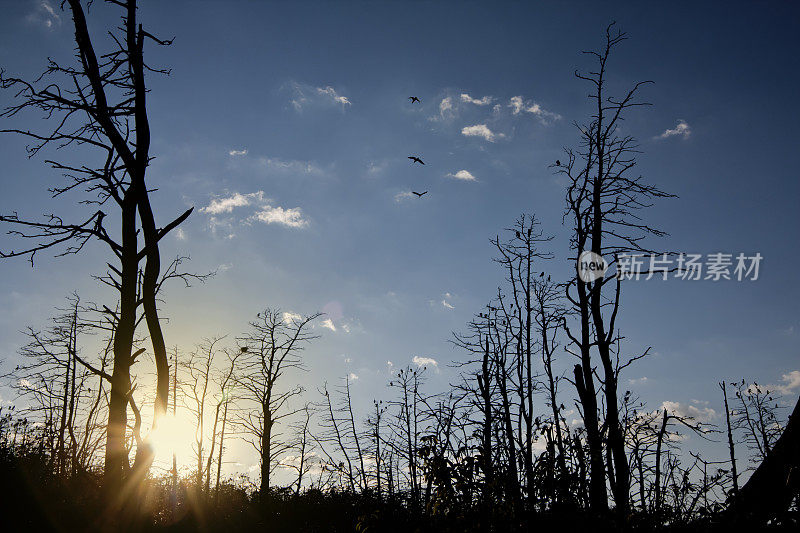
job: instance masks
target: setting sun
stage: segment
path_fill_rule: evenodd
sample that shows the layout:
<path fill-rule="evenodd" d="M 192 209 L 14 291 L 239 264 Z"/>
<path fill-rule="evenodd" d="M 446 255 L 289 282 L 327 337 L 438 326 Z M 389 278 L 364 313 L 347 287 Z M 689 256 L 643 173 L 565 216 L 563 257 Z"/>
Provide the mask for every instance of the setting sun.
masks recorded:
<path fill-rule="evenodd" d="M 193 451 L 193 445 L 195 437 L 195 425 L 184 417 L 168 414 L 162 418 L 158 425 L 150 435 L 150 441 L 155 453 L 155 463 L 160 466 L 171 467 L 173 454 L 175 454 L 179 467 L 190 464 Z"/>
<path fill-rule="evenodd" d="M 0 0 L 0 514 L 0 531 L 112 532 L 458 532 L 598 531 L 649 533 L 800 530 L 800 285 L 793 279 L 800 255 L 789 230 L 800 223 L 799 128 L 800 1 L 734 2 L 457 1 Z"/>

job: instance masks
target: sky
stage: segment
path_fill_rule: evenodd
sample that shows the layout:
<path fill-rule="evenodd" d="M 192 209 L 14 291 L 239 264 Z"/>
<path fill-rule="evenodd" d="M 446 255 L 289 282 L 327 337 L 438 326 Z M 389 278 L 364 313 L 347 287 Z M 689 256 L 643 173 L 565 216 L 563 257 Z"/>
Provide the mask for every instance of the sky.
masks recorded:
<path fill-rule="evenodd" d="M 351 375 L 354 398 L 362 410 L 384 396 L 393 369 L 427 360 L 429 391 L 444 391 L 458 378 L 449 363 L 465 358 L 449 341 L 492 298 L 503 279 L 489 241 L 523 213 L 535 214 L 553 240 L 554 259 L 541 267 L 560 281 L 574 275 L 563 218 L 565 189 L 551 165 L 579 140 L 575 127 L 591 113 L 587 87 L 573 73 L 594 66 L 582 50 L 599 48 L 610 21 L 629 34 L 609 62 L 609 88 L 617 94 L 639 80 L 653 80 L 641 93 L 653 105 L 631 111 L 622 128 L 640 141 L 639 171 L 648 181 L 677 196 L 647 210 L 646 220 L 670 235 L 650 242 L 653 248 L 688 253 L 762 254 L 758 280 L 639 280 L 624 283 L 620 324 L 625 353 L 636 354 L 651 346 L 653 354 L 625 371 L 624 383 L 654 409 L 668 401 L 719 424 L 721 398 L 716 382 L 743 380 L 780 385 L 791 405 L 800 391 L 798 284 L 793 281 L 800 255 L 794 234 L 800 226 L 800 185 L 794 160 L 800 144 L 800 107 L 797 102 L 800 7 L 789 2 L 670 4 L 567 2 L 141 2 L 139 17 L 150 33 L 176 39 L 168 49 L 148 45 L 144 54 L 152 64 L 171 68 L 170 76 L 148 76 L 153 162 L 148 172 L 158 221 L 162 224 L 194 205 L 193 215 L 163 244 L 163 256 L 188 255 L 192 272 L 217 272 L 204 285 L 168 288 L 164 309 L 167 343 L 187 349 L 209 335 L 240 335 L 257 312 L 268 306 L 300 314 L 326 312 L 314 330 L 321 335 L 305 352 L 307 372 L 297 377 L 314 401 L 317 387 Z M 109 258 L 105 249 L 93 244 L 77 256 L 58 258 L 39 253 L 34 269 L 23 259 L 0 261 L 0 357 L 6 371 L 15 365 L 25 326 L 41 327 L 74 289 L 86 300 L 109 298 L 91 278 Z M 69 61 L 73 48 L 70 18 L 53 1 L 2 2 L 0 64 L 10 75 L 33 76 L 43 69 L 47 56 Z M 72 198 L 50 199 L 46 188 L 61 179 L 39 157 L 26 159 L 23 139 L 3 135 L 0 145 L 0 212 L 33 216 L 55 212 L 78 217 L 85 209 Z M 117 21 L 114 9 L 96 2 L 88 19 L 93 36 Z M 17 118 L 19 126 L 42 127 L 38 115 Z M 13 402 L 13 391 L 0 385 L 0 402 Z M 253 459 L 242 449 L 238 460 L 245 468 Z M 3 108 L 13 101 L 8 91 L 0 93 Z M 3 235 L 0 248 L 20 246 Z M 562 354 L 564 369 L 573 362 Z"/>

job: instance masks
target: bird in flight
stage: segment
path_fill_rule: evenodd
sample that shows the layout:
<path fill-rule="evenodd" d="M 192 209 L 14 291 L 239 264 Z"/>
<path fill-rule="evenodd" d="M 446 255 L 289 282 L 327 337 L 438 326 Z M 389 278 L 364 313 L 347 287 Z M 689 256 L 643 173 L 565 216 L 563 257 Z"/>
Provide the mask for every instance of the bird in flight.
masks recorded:
<path fill-rule="evenodd" d="M 412 104 L 416 102 L 416 103 L 420 103 L 420 99 L 418 97 L 414 96 L 410 96 L 409 99 Z"/>
<path fill-rule="evenodd" d="M 425 164 L 419 157 L 415 156 L 408 156 L 408 159 L 412 160 L 412 163 L 419 163 L 423 165 Z"/>
<path fill-rule="evenodd" d="M 420 192 L 412 191 L 412 194 L 416 195 L 416 196 L 421 198 L 424 195 L 428 193 L 428 191 L 425 191 L 421 193 Z"/>

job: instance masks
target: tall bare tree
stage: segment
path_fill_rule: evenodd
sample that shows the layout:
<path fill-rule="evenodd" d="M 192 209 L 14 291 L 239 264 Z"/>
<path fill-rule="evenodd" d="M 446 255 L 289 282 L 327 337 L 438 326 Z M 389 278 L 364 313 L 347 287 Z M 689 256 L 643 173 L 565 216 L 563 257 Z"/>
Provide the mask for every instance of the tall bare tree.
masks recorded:
<path fill-rule="evenodd" d="M 238 340 L 244 350 L 236 380 L 241 392 L 241 400 L 247 404 L 240 422 L 249 436 L 249 441 L 260 456 L 260 497 L 263 505 L 268 505 L 271 475 L 278 464 L 280 456 L 291 447 L 291 443 L 281 437 L 275 426 L 301 409 L 291 407 L 291 400 L 303 392 L 302 386 L 292 384 L 285 376 L 290 371 L 300 371 L 304 369 L 301 353 L 309 342 L 318 337 L 309 331 L 312 322 L 319 314 L 302 317 L 289 313 L 283 313 L 276 309 L 267 309 L 257 315 L 257 320 L 250 322 L 250 331 Z"/>
<path fill-rule="evenodd" d="M 117 494 L 128 476 L 135 481 L 143 478 L 152 459 L 145 446 L 137 456 L 138 460 L 130 470 L 125 443 L 129 404 L 133 410 L 131 368 L 140 352 L 134 352 L 133 343 L 138 322 L 137 309 L 143 307 L 157 371 L 154 424 L 166 410 L 169 387 L 169 368 L 163 334 L 158 315 L 156 295 L 163 280 L 159 242 L 190 215 L 191 208 L 159 229 L 150 202 L 151 186 L 144 180 L 150 160 L 151 136 L 146 104 L 147 88 L 144 73 L 166 73 L 163 69 L 149 67 L 144 60 L 144 48 L 147 41 L 160 45 L 171 44 L 154 36 L 137 23 L 136 0 L 113 0 L 109 2 L 122 9 L 122 23 L 111 35 L 111 49 L 97 53 L 81 0 L 67 0 L 74 26 L 76 47 L 75 64 L 65 65 L 50 59 L 46 71 L 33 82 L 0 74 L 0 87 L 13 90 L 19 103 L 8 107 L 0 116 L 10 121 L 28 111 L 39 111 L 55 125 L 50 131 L 40 132 L 14 127 L 1 130 L 31 138 L 28 154 L 33 157 L 46 147 L 88 149 L 96 163 L 73 164 L 67 159 L 45 161 L 68 178 L 67 184 L 54 186 L 49 190 L 57 197 L 69 191 L 82 189 L 88 195 L 82 204 L 98 206 L 98 210 L 75 222 L 69 222 L 54 214 L 40 220 L 22 219 L 16 213 L 0 216 L 0 221 L 11 225 L 13 234 L 34 240 L 21 249 L 2 253 L 3 257 L 28 256 L 32 262 L 37 251 L 52 249 L 61 255 L 79 252 L 90 239 L 106 243 L 117 262 L 100 279 L 118 292 L 116 310 L 106 309 L 114 330 L 113 370 L 102 373 L 110 383 L 107 435 L 105 450 L 105 478 L 111 494 Z M 116 218 L 109 228 L 106 223 L 109 213 Z"/>
<path fill-rule="evenodd" d="M 641 221 L 639 211 L 651 204 L 652 200 L 673 196 L 646 182 L 635 173 L 637 146 L 633 137 L 621 132 L 620 126 L 628 110 L 646 104 L 638 100 L 638 92 L 647 81 L 637 83 L 619 98 L 607 93 L 607 68 L 612 52 L 627 37 L 612 24 L 606 29 L 605 44 L 599 51 L 585 52 L 597 62 L 589 74 L 575 73 L 578 78 L 589 83 L 591 90 L 589 97 L 593 108 L 589 121 L 578 127 L 581 138 L 580 148 L 566 150 L 566 163 L 556 165 L 557 171 L 568 179 L 565 217 L 572 225 L 571 245 L 576 263 L 581 254 L 589 251 L 606 258 L 609 264 L 614 264 L 619 255 L 632 252 L 649 252 L 642 241 L 646 236 L 663 236 L 663 232 Z M 603 457 L 591 352 L 595 347 L 600 359 L 602 389 L 605 399 L 605 429 L 613 473 L 609 469 L 610 485 L 619 516 L 628 516 L 630 473 L 625 446 L 624 432 L 619 419 L 618 375 L 621 368 L 618 356 L 619 335 L 617 322 L 620 298 L 620 278 L 609 275 L 590 281 L 577 276 L 567 285 L 567 295 L 578 316 L 580 332 L 567 331 L 581 361 L 573 372 L 581 402 L 590 452 L 591 474 L 591 506 L 600 510 L 607 508 Z"/>

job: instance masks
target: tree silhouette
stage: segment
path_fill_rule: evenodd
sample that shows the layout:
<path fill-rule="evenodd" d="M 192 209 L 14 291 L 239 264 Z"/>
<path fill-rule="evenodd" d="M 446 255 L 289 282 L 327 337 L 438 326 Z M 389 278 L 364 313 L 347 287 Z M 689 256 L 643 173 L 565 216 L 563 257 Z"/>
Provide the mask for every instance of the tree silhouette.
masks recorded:
<path fill-rule="evenodd" d="M 45 160 L 51 167 L 62 172 L 69 179 L 66 184 L 50 188 L 55 198 L 69 191 L 82 189 L 87 196 L 84 204 L 98 206 L 97 211 L 78 222 L 68 222 L 58 215 L 52 214 L 39 221 L 20 218 L 16 213 L 0 216 L 0 221 L 15 227 L 9 233 L 33 240 L 33 244 L 4 253 L 3 257 L 28 256 L 32 264 L 36 252 L 50 249 L 61 250 L 58 255 L 77 253 L 92 239 L 105 243 L 117 260 L 100 279 L 118 293 L 118 305 L 105 308 L 114 331 L 114 358 L 111 373 L 102 372 L 110 384 L 105 467 L 106 484 L 118 505 L 127 502 L 131 491 L 144 477 L 153 458 L 146 446 L 139 450 L 133 469 L 129 468 L 125 443 L 128 405 L 134 410 L 131 367 L 143 350 L 133 352 L 133 342 L 138 323 L 137 308 L 143 308 L 157 372 L 154 425 L 166 410 L 169 388 L 169 368 L 163 334 L 158 314 L 157 293 L 167 276 L 162 270 L 159 242 L 190 215 L 191 208 L 162 227 L 157 227 L 145 176 L 150 160 L 151 137 L 146 105 L 147 89 L 144 72 L 163 73 L 168 71 L 147 66 L 143 58 L 146 41 L 167 46 L 171 41 L 159 40 L 136 22 L 136 0 L 111 2 L 122 9 L 122 24 L 112 35 L 113 47 L 103 54 L 96 51 L 82 4 L 79 0 L 68 0 L 75 32 L 76 60 L 75 65 L 63 65 L 50 58 L 46 71 L 33 82 L 0 74 L 0 86 L 15 91 L 18 103 L 7 108 L 1 116 L 9 120 L 24 112 L 39 111 L 55 126 L 46 133 L 12 128 L 0 130 L 30 138 L 29 156 L 34 156 L 46 147 L 71 148 L 80 154 L 85 148 L 97 163 L 72 164 L 66 160 Z M 110 233 L 107 221 L 113 213 L 115 219 Z"/>
<path fill-rule="evenodd" d="M 606 45 L 599 51 L 585 52 L 598 63 L 590 74 L 575 73 L 578 78 L 589 83 L 591 90 L 589 97 L 594 109 L 588 122 L 578 127 L 581 138 L 580 148 L 566 150 L 566 163 L 562 162 L 557 171 L 568 179 L 565 217 L 572 225 L 571 247 L 577 260 L 585 250 L 607 258 L 608 263 L 613 265 L 620 254 L 648 251 L 641 240 L 650 235 L 661 236 L 665 233 L 642 222 L 638 213 L 655 199 L 673 196 L 645 182 L 635 172 L 637 145 L 632 137 L 619 132 L 619 125 L 629 109 L 647 104 L 637 100 L 639 88 L 649 82 L 637 82 L 621 99 L 606 94 L 608 62 L 612 52 L 627 37 L 612 24 L 606 29 Z M 603 510 L 607 505 L 604 467 L 591 353 L 594 346 L 600 358 L 606 418 L 603 422 L 611 461 L 607 463 L 611 489 L 619 516 L 626 516 L 629 508 L 629 489 L 630 469 L 627 459 L 623 430 L 619 418 L 618 374 L 621 370 L 643 354 L 621 365 L 618 356 L 619 333 L 617 321 L 619 309 L 620 280 L 617 276 L 612 296 L 608 297 L 606 286 L 616 278 L 609 275 L 589 282 L 576 275 L 567 286 L 567 295 L 578 316 L 580 330 L 574 334 L 567 328 L 567 334 L 577 349 L 581 363 L 574 368 L 575 383 L 580 397 L 590 452 L 591 478 L 590 500 L 594 509 Z"/>

